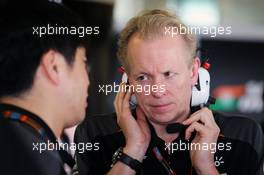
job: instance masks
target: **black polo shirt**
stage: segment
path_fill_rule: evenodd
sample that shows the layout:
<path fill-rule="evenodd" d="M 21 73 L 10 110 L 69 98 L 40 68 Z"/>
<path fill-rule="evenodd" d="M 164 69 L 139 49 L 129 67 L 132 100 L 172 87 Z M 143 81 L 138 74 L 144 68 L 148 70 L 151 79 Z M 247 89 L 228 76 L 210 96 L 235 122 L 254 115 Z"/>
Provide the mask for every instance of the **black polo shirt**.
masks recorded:
<path fill-rule="evenodd" d="M 0 104 L 0 137 L 1 141 L 0 146 L 0 174 L 11 175 L 66 175 L 66 172 L 64 170 L 64 164 L 58 151 L 54 150 L 45 150 L 40 152 L 40 144 L 44 144 L 48 140 L 51 142 L 55 142 L 56 138 L 55 136 L 47 124 L 36 115 L 30 112 L 18 107 L 11 105 L 4 104 Z M 5 113 L 15 113 L 13 119 L 4 117 Z M 28 117 L 31 122 L 34 121 L 33 123 L 29 124 L 22 121 L 24 119 Z M 19 116 L 22 116 L 21 120 L 14 119 Z M 37 126 L 35 128 L 31 126 Z M 42 136 L 40 132 L 44 134 Z"/>
<path fill-rule="evenodd" d="M 227 116 L 214 112 L 214 118 L 220 129 L 221 133 L 218 138 L 218 146 L 214 155 L 215 165 L 219 172 L 224 175 L 259 175 L 263 173 L 261 160 L 263 156 L 263 148 L 264 144 L 262 131 L 259 125 L 254 121 L 247 118 L 235 116 Z M 77 128 L 75 135 L 75 140 L 77 143 L 90 142 L 99 144 L 100 149 L 96 151 L 87 151 L 83 153 L 76 152 L 76 156 L 79 174 L 84 175 L 97 175 L 106 174 L 110 169 L 112 155 L 120 147 L 125 146 L 125 139 L 123 134 L 116 123 L 116 114 L 110 114 L 108 115 L 89 117 L 81 124 Z M 152 149 L 155 145 L 159 149 L 164 158 L 177 175 L 195 175 L 196 173 L 191 163 L 189 152 L 187 145 L 191 143 L 184 139 L 184 132 L 181 133 L 179 137 L 172 142 L 170 146 L 174 145 L 174 149 L 169 151 L 168 146 L 165 142 L 156 135 L 155 130 L 151 126 L 151 142 L 143 161 L 143 168 L 140 174 L 149 175 L 155 174 L 162 175 L 167 174 L 165 169 L 155 156 Z M 184 145 L 181 150 L 180 145 Z M 201 148 L 206 150 L 206 147 Z"/>

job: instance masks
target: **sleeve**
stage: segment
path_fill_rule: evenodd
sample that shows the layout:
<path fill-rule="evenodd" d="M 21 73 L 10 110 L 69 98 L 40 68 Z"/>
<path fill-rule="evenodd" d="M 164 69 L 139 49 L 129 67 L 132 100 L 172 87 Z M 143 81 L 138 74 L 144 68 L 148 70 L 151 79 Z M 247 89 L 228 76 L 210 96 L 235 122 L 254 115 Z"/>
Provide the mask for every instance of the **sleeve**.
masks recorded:
<path fill-rule="evenodd" d="M 263 164 L 264 158 L 263 160 L 264 152 L 264 137 L 262 129 L 259 123 L 252 119 L 240 116 L 229 116 L 224 114 L 214 113 L 214 115 L 216 118 L 217 123 L 219 126 L 224 135 L 229 138 L 234 139 L 242 143 L 246 143 L 250 147 L 243 147 L 245 148 L 239 150 L 241 154 L 246 155 L 249 157 L 243 159 L 247 159 L 247 165 L 250 170 L 251 173 L 255 175 L 264 175 L 263 168 Z M 249 154 L 245 154 L 249 152 L 251 151 L 251 153 Z M 244 149 L 251 149 L 249 150 L 242 150 Z"/>
<path fill-rule="evenodd" d="M 255 141 L 253 146 L 256 150 L 259 156 L 259 162 L 258 169 L 256 174 L 259 175 L 264 175 L 264 136 L 261 128 L 260 125 L 257 125 L 256 128 L 257 128 L 256 132 L 256 136 Z"/>
<path fill-rule="evenodd" d="M 39 143 L 44 143 L 36 137 L 34 133 L 30 132 L 31 130 L 27 127 L 23 125 L 23 126 L 18 122 L 8 122 L 0 121 L 0 139 L 1 137 L 0 152 L 1 157 L 0 160 L 0 174 L 16 175 L 18 174 L 37 175 L 35 174 L 42 175 L 52 174 L 55 175 L 66 175 L 66 174 L 59 160 L 59 156 L 56 151 L 43 151 L 41 154 L 39 151 L 40 147 Z M 36 148 L 32 145 L 35 144 Z"/>
<path fill-rule="evenodd" d="M 103 148 L 100 142 L 100 146 L 99 147 L 96 139 L 97 137 L 111 134 L 116 132 L 119 128 L 116 121 L 116 117 L 115 113 L 107 115 L 91 116 L 87 116 L 87 118 L 76 128 L 74 140 L 77 146 L 79 143 L 84 144 L 90 143 L 93 145 L 97 144 L 100 150 L 96 151 L 90 151 L 85 149 L 83 150 L 78 149 L 78 145 L 75 153 L 75 157 L 77 165 L 75 168 L 75 174 L 84 175 L 98 175 L 98 168 L 97 168 L 100 163 L 105 162 L 105 161 L 101 159 L 104 159 L 106 152 Z M 95 169 L 97 169 L 95 174 Z"/>
<path fill-rule="evenodd" d="M 81 152 L 83 151 L 79 150 L 78 146 L 77 147 L 75 153 L 76 167 L 75 165 L 73 172 L 74 170 L 74 175 L 76 174 L 81 175 L 86 175 L 91 174 L 90 172 L 91 162 L 93 161 L 89 160 L 90 157 L 88 152 L 87 151 Z M 90 142 L 89 138 L 87 134 L 87 133 L 82 125 L 80 125 L 76 128 L 74 140 L 77 146 L 79 143 L 86 143 Z"/>

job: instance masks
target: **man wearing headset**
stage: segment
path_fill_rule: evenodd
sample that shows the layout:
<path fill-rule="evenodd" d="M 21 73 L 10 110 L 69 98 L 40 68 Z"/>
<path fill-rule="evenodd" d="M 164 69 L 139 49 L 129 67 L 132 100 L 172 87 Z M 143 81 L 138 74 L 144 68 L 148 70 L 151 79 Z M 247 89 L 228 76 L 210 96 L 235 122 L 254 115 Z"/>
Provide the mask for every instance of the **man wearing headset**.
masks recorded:
<path fill-rule="evenodd" d="M 247 175 L 263 174 L 261 161 L 263 153 L 263 136 L 260 126 L 252 120 L 233 116 L 228 117 L 212 111 L 206 107 L 201 108 L 193 112 L 191 107 L 192 89 L 198 81 L 198 71 L 201 63 L 196 54 L 196 41 L 193 35 L 189 33 L 171 35 L 184 24 L 177 17 L 167 11 L 157 10 L 152 10 L 130 20 L 120 34 L 118 53 L 119 58 L 127 74 L 130 87 L 162 86 L 166 89 L 152 90 L 150 94 L 129 89 L 125 91 L 127 84 L 122 82 L 114 103 L 116 114 L 88 118 L 77 128 L 75 142 L 91 141 L 99 143 L 101 148 L 97 151 L 88 151 L 82 154 L 77 152 L 77 164 L 80 175 L 94 174 L 98 175 L 103 174 L 143 174 L 147 175 L 154 174 L 171 174 L 184 175 L 188 174 L 209 175 L 225 174 L 232 175 L 242 174 Z M 135 111 L 131 112 L 129 103 L 132 93 L 136 98 L 138 104 Z M 167 127 L 174 123 L 177 131 L 169 132 Z M 117 119 L 118 126 L 113 122 L 114 127 L 110 130 L 111 120 Z"/>

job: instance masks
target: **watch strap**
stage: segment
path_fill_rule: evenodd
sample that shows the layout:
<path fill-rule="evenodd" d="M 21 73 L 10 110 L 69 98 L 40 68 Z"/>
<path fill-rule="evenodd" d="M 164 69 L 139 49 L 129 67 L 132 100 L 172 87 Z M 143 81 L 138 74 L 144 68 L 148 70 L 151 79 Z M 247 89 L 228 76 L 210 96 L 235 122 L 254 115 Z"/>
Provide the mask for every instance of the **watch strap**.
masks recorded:
<path fill-rule="evenodd" d="M 122 148 L 120 148 L 117 150 L 115 161 L 112 163 L 114 164 L 118 161 L 119 161 L 125 164 L 130 167 L 130 168 L 134 170 L 138 173 L 141 170 L 142 164 L 141 162 L 133 158 L 125 153 L 124 153 Z"/>

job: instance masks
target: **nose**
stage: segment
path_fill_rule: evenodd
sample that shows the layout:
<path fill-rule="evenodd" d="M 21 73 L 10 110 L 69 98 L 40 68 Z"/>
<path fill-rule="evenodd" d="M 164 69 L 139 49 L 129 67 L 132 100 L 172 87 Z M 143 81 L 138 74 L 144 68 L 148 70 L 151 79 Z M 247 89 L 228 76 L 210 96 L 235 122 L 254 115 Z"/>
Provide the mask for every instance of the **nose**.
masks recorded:
<path fill-rule="evenodd" d="M 153 92 L 151 93 L 153 97 L 158 98 L 160 98 L 164 96 L 165 95 L 165 91 L 161 91 L 160 88 L 155 88 L 151 91 Z"/>
<path fill-rule="evenodd" d="M 166 91 L 165 84 L 161 81 L 157 79 L 153 82 L 151 90 L 151 93 L 154 98 L 160 98 L 166 95 Z"/>

